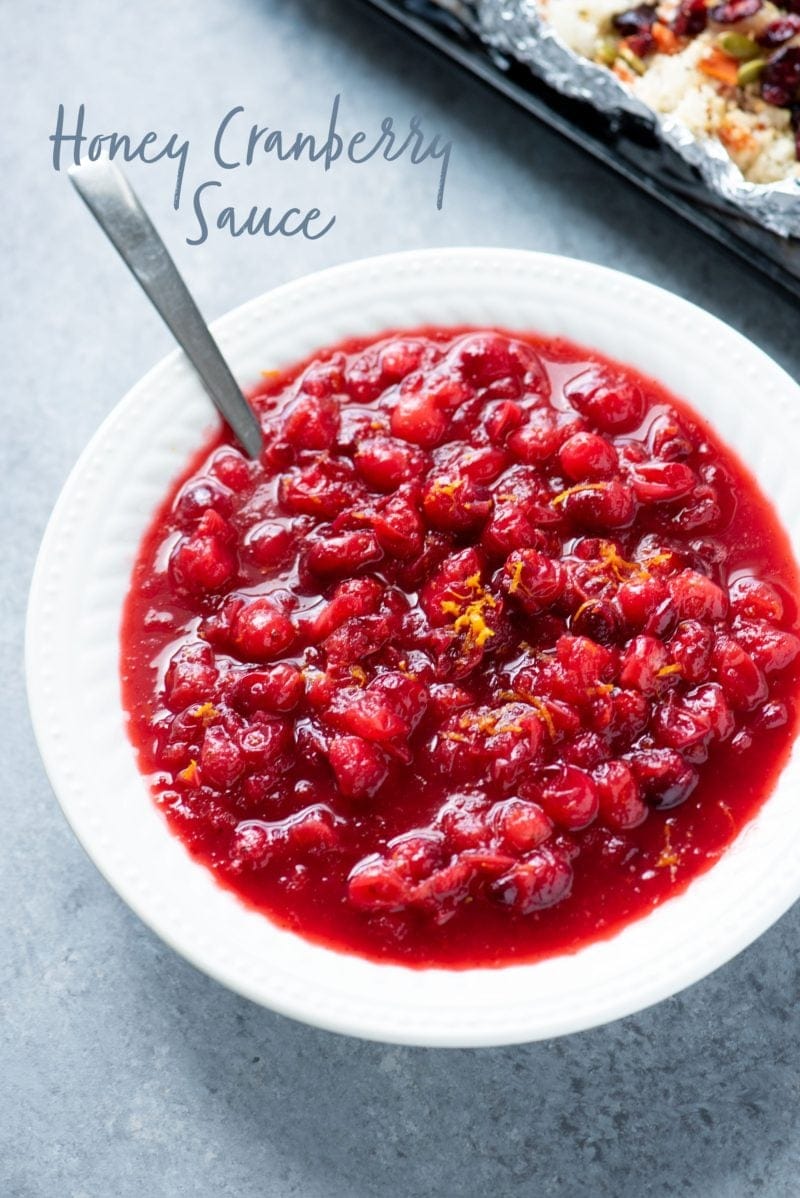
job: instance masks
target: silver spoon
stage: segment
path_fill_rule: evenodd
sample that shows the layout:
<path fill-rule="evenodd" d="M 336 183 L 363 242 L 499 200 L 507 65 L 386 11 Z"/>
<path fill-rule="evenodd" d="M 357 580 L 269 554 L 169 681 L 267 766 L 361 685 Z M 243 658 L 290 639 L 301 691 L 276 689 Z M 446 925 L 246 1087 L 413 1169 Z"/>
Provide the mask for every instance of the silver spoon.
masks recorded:
<path fill-rule="evenodd" d="M 263 445 L 260 425 L 232 374 L 164 244 L 133 190 L 122 173 L 110 160 L 101 159 L 70 168 L 69 175 L 78 193 L 158 311 L 196 371 L 211 399 L 249 456 L 258 457 Z"/>

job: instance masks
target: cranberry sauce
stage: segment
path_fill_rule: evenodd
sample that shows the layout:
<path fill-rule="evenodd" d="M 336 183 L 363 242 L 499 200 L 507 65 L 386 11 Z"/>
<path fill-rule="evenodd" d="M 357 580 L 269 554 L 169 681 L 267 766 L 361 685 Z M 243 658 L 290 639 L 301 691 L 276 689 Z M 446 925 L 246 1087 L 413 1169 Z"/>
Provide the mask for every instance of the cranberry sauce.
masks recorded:
<path fill-rule="evenodd" d="M 337 949 L 416 966 L 496 965 L 574 950 L 642 916 L 712 864 L 769 795 L 795 735 L 798 684 L 797 577 L 788 541 L 748 472 L 702 420 L 652 380 L 564 341 L 493 331 L 427 329 L 341 344 L 286 372 L 268 372 L 253 397 L 267 446 L 259 463 L 248 463 L 224 435 L 217 435 L 193 461 L 151 522 L 136 562 L 122 627 L 123 697 L 137 758 L 172 829 L 223 884 L 278 923 Z"/>

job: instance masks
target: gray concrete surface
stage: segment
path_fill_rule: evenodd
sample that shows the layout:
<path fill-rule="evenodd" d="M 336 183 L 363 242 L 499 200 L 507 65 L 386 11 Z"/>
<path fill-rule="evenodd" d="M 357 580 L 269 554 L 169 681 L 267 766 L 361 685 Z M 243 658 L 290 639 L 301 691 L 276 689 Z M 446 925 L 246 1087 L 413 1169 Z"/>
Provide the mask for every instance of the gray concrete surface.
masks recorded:
<path fill-rule="evenodd" d="M 66 826 L 44 776 L 26 715 L 21 668 L 21 636 L 28 581 L 47 514 L 81 447 L 120 395 L 169 348 L 169 340 L 48 158 L 56 107 L 84 102 L 92 129 L 177 129 L 192 139 L 191 185 L 212 176 L 206 143 L 225 109 L 241 103 L 262 122 L 296 128 L 324 112 L 338 90 L 352 127 L 417 113 L 455 144 L 443 212 L 435 211 L 432 174 L 421 167 L 330 171 L 295 167 L 240 176 L 228 185 L 237 202 L 290 204 L 295 194 L 339 215 L 333 232 L 316 242 L 216 238 L 195 249 L 185 245 L 190 215 L 170 208 L 171 172 L 166 166 L 130 169 L 209 317 L 281 281 L 348 258 L 405 247 L 488 243 L 542 248 L 608 263 L 672 288 L 743 330 L 795 374 L 800 370 L 796 311 L 756 278 L 551 135 L 391 32 L 354 2 L 315 0 L 144 0 L 129 4 L 0 2 L 2 322 L 2 593 L 0 599 L 2 782 L 0 842 L 0 1194 L 5 1198 L 171 1198 L 178 1195 L 284 1198 L 530 1198 L 748 1197 L 793 1198 L 798 1192 L 799 911 L 795 910 L 732 964 L 675 999 L 613 1026 L 563 1040 L 507 1050 L 421 1051 L 362 1043 L 299 1026 L 234 996 L 184 963 L 139 923 L 96 873 Z"/>

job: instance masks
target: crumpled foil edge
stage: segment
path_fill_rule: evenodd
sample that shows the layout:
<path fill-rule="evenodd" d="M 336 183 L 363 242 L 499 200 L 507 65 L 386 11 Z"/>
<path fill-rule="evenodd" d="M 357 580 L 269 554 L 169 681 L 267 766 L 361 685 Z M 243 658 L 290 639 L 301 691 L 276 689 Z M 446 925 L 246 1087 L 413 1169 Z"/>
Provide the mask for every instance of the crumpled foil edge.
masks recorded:
<path fill-rule="evenodd" d="M 800 181 L 791 179 L 772 184 L 754 184 L 747 181 L 717 140 L 697 138 L 684 124 L 667 115 L 658 113 L 638 99 L 606 68 L 583 58 L 568 47 L 537 11 L 535 0 L 473 0 L 471 27 L 488 46 L 520 61 L 551 87 L 570 98 L 586 101 L 607 115 L 628 113 L 649 124 L 669 147 L 698 172 L 709 189 L 749 218 L 781 236 L 800 236 Z"/>

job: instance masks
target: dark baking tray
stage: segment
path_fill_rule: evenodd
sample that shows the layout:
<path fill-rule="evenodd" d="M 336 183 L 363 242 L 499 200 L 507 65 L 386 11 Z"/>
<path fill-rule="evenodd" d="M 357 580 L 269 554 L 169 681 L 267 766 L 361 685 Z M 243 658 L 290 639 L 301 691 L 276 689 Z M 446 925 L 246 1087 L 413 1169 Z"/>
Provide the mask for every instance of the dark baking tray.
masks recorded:
<path fill-rule="evenodd" d="M 611 118 L 586 103 L 563 97 L 514 60 L 489 49 L 465 25 L 429 0 L 358 0 L 386 16 L 577 145 L 656 199 L 785 289 L 795 300 L 800 301 L 800 239 L 781 237 L 757 225 L 708 190 L 698 174 L 655 136 L 650 126 L 627 115 Z"/>

